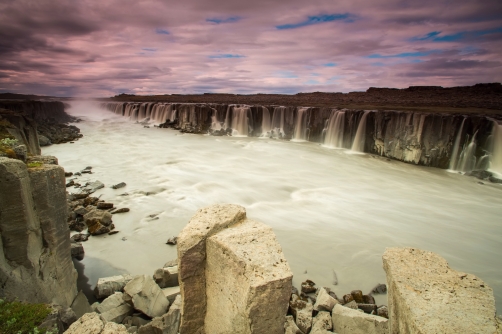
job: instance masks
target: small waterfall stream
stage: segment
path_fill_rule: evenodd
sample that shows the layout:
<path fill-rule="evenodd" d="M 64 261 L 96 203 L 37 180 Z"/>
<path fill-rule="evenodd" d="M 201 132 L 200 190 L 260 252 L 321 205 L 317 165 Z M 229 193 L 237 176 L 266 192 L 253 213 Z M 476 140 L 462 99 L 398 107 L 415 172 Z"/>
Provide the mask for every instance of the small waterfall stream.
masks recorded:
<path fill-rule="evenodd" d="M 232 136 L 244 136 L 244 137 L 248 136 L 249 132 L 248 117 L 248 113 L 251 109 L 247 106 L 243 106 L 241 107 L 233 107 L 232 112 L 232 119 L 230 128 L 232 129 Z"/>
<path fill-rule="evenodd" d="M 215 108 L 211 108 L 213 112 L 211 118 L 212 121 L 211 126 L 211 130 L 216 131 L 218 131 L 222 129 L 221 123 L 218 120 L 217 115 L 217 111 Z"/>
<path fill-rule="evenodd" d="M 371 111 L 365 111 L 359 123 L 357 130 L 356 135 L 353 142 L 351 150 L 353 151 L 360 152 L 364 152 L 365 135 L 366 129 L 366 121 L 367 117 L 370 112 Z"/>
<path fill-rule="evenodd" d="M 270 113 L 268 109 L 268 108 L 262 106 L 262 124 L 261 129 L 262 127 L 262 132 L 260 137 L 270 137 L 271 127 L 271 120 Z"/>
<path fill-rule="evenodd" d="M 450 159 L 449 169 L 452 170 L 456 170 L 456 169 L 458 162 L 458 156 L 460 149 L 460 142 L 464 125 L 466 118 L 464 118 L 461 124 L 461 126 L 458 133 L 457 134 L 454 145 L 452 155 Z"/>
<path fill-rule="evenodd" d="M 345 111 L 337 110 L 332 112 L 327 124 L 325 135 L 324 145 L 328 147 L 337 148 L 343 148 L 344 125 L 345 121 Z"/>
<path fill-rule="evenodd" d="M 497 173 L 502 175 L 502 124 L 498 124 L 495 120 L 494 122 L 492 139 L 493 141 L 492 148 L 493 146 L 492 158 L 490 164 L 490 170 Z"/>
<path fill-rule="evenodd" d="M 280 138 L 284 136 L 285 135 L 284 128 L 284 123 L 285 113 L 286 107 L 280 106 L 282 107 L 275 107 L 274 110 L 272 121 L 272 128 L 273 136 L 276 138 Z"/>
<path fill-rule="evenodd" d="M 476 165 L 476 158 L 475 154 L 476 150 L 476 139 L 477 131 L 473 136 L 468 145 L 463 149 L 458 162 L 457 166 L 457 170 L 461 171 L 462 172 L 468 172 L 474 170 L 474 169 Z"/>
<path fill-rule="evenodd" d="M 294 131 L 294 135 L 292 141 L 300 142 L 307 141 L 308 139 L 308 121 L 307 123 L 308 110 L 311 108 L 305 107 L 300 107 L 297 111 L 297 116 Z"/>

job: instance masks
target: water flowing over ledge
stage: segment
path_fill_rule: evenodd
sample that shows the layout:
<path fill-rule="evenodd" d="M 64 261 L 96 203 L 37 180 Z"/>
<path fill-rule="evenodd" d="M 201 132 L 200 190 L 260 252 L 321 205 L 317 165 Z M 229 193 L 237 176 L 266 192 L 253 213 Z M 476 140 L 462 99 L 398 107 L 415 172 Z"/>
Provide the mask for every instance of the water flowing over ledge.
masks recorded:
<path fill-rule="evenodd" d="M 136 121 L 148 120 L 186 132 L 195 133 L 284 139 L 298 142 L 305 141 L 317 142 L 328 148 L 340 148 L 360 152 L 375 154 L 409 163 L 463 172 L 469 172 L 475 170 L 489 170 L 502 175 L 502 121 L 482 115 L 437 114 L 407 111 L 377 111 L 303 107 L 209 104 L 199 104 L 109 102 L 101 104 L 101 107 Z"/>

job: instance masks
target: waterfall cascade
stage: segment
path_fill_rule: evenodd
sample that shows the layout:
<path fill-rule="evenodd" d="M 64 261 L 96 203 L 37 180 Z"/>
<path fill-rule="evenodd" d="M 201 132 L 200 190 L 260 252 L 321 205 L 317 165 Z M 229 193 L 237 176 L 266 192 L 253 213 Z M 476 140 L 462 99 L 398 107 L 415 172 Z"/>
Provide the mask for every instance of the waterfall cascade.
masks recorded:
<path fill-rule="evenodd" d="M 343 148 L 344 125 L 345 121 L 345 111 L 339 110 L 335 110 L 337 111 L 333 111 L 327 123 L 325 134 L 324 145 L 328 147 L 337 148 Z"/>
<path fill-rule="evenodd" d="M 308 140 L 308 121 L 307 123 L 308 110 L 311 108 L 305 107 L 300 107 L 297 111 L 297 116 L 295 124 L 294 133 L 294 135 L 292 141 L 302 142 Z"/>
<path fill-rule="evenodd" d="M 211 119 L 212 121 L 211 126 L 211 130 L 216 131 L 218 131 L 222 129 L 221 123 L 218 120 L 217 115 L 217 111 L 215 108 L 211 108 L 212 110 L 212 114 Z"/>
<path fill-rule="evenodd" d="M 170 122 L 174 121 L 175 117 L 175 110 L 173 110 L 172 105 L 173 104 L 158 104 L 153 106 L 151 113 L 151 114 L 147 116 L 153 121 L 157 123 L 163 123 L 169 120 Z"/>
<path fill-rule="evenodd" d="M 261 137 L 270 137 L 271 133 L 271 120 L 270 113 L 268 109 L 268 108 L 262 106 L 262 124 L 261 126 L 262 132 L 260 136 Z"/>
<path fill-rule="evenodd" d="M 499 124 L 494 120 L 492 135 L 492 145 L 493 149 L 490 164 L 490 170 L 497 173 L 502 175 L 502 124 Z"/>
<path fill-rule="evenodd" d="M 246 137 L 249 133 L 249 129 L 248 114 L 250 111 L 250 107 L 248 106 L 233 105 L 229 105 L 227 109 L 224 126 L 225 129 L 232 129 L 232 136 L 237 136 Z"/>
<path fill-rule="evenodd" d="M 476 150 L 476 139 L 477 131 L 472 137 L 468 144 L 464 147 L 460 155 L 458 163 L 456 169 L 462 172 L 468 172 L 474 170 L 476 165 L 476 158 L 475 154 Z"/>
<path fill-rule="evenodd" d="M 274 110 L 271 127 L 273 128 L 271 129 L 273 137 L 278 138 L 284 137 L 285 135 L 284 127 L 285 119 L 285 113 L 286 107 L 281 106 L 279 107 L 275 107 Z"/>
<path fill-rule="evenodd" d="M 353 151 L 360 152 L 364 152 L 365 135 L 366 129 L 366 120 L 368 115 L 370 111 L 365 111 L 359 122 L 355 138 L 354 139 L 351 150 Z"/>
<path fill-rule="evenodd" d="M 461 126 L 458 132 L 455 140 L 452 154 L 450 160 L 449 169 L 452 170 L 457 170 L 458 161 L 458 157 L 460 149 L 460 143 L 463 129 L 466 118 L 464 118 L 461 124 Z"/>

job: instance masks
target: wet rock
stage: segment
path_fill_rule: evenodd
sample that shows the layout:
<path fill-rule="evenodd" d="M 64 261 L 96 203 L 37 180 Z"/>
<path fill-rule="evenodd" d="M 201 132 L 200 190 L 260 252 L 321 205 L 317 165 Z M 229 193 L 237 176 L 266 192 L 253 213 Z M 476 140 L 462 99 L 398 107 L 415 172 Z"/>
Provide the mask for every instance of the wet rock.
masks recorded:
<path fill-rule="evenodd" d="M 78 242 L 87 241 L 89 239 L 89 235 L 81 233 L 79 233 L 71 236 L 70 239 L 74 241 L 74 242 Z"/>
<path fill-rule="evenodd" d="M 88 196 L 89 197 L 85 198 L 82 204 L 83 206 L 87 208 L 89 206 L 96 206 L 97 202 L 98 204 L 99 199 L 98 197 Z M 88 208 L 88 210 L 91 210 L 93 208 Z"/>
<path fill-rule="evenodd" d="M 286 321 L 284 326 L 285 332 L 285 334 L 304 334 L 298 327 L 295 322 L 293 316 L 289 315 L 290 316 L 286 316 Z"/>
<path fill-rule="evenodd" d="M 91 208 L 84 216 L 84 219 L 87 225 L 89 226 L 89 225 L 88 221 L 92 220 L 96 220 L 100 222 L 101 224 L 105 226 L 109 226 L 112 222 L 112 216 L 109 212 L 98 209 Z"/>
<path fill-rule="evenodd" d="M 365 334 L 369 333 L 376 334 L 389 334 L 389 329 L 388 320 L 384 318 L 372 315 L 370 315 L 337 304 L 334 308 L 332 313 L 333 331 L 339 334 Z"/>
<path fill-rule="evenodd" d="M 297 288 L 293 286 L 292 285 L 292 290 L 291 294 L 294 294 L 298 296 L 299 294 L 299 292 Z"/>
<path fill-rule="evenodd" d="M 113 203 L 99 202 L 97 204 L 97 209 L 105 210 L 113 208 Z"/>
<path fill-rule="evenodd" d="M 383 317 L 389 319 L 388 310 L 387 306 L 383 305 L 377 308 L 376 313 L 378 316 Z"/>
<path fill-rule="evenodd" d="M 88 226 L 88 231 L 91 235 L 95 236 L 107 233 L 111 230 L 109 226 L 104 225 L 100 219 L 87 219 L 86 222 L 87 228 Z"/>
<path fill-rule="evenodd" d="M 81 220 L 77 219 L 73 219 L 68 225 L 70 230 L 72 231 L 81 232 L 87 227 L 85 223 Z"/>
<path fill-rule="evenodd" d="M 363 295 L 363 303 L 366 304 L 376 304 L 374 297 L 371 295 Z"/>
<path fill-rule="evenodd" d="M 116 292 L 122 291 L 128 282 L 130 282 L 134 277 L 130 275 L 118 275 L 116 276 L 107 277 L 103 278 L 99 278 L 94 291 L 96 298 L 101 299 L 109 296 Z"/>
<path fill-rule="evenodd" d="M 489 181 L 493 183 L 501 184 L 502 183 L 502 179 L 499 179 L 495 177 L 492 176 L 488 178 Z"/>
<path fill-rule="evenodd" d="M 81 188 L 82 192 L 84 192 L 88 194 L 91 194 L 100 189 L 104 188 L 104 184 L 102 182 L 98 181 L 93 181 L 95 182 L 88 182 L 85 186 Z"/>
<path fill-rule="evenodd" d="M 163 268 L 174 267 L 174 266 L 178 266 L 178 259 L 174 259 L 169 261 L 164 264 Z"/>
<path fill-rule="evenodd" d="M 371 291 L 371 293 L 376 294 L 383 294 L 387 293 L 387 288 L 386 284 L 382 284 L 378 283 Z"/>
<path fill-rule="evenodd" d="M 74 173 L 73 175 L 77 176 L 81 176 L 81 173 L 79 172 Z"/>
<path fill-rule="evenodd" d="M 301 291 L 306 294 L 311 293 L 315 293 L 317 290 L 317 288 L 315 288 L 315 284 L 314 282 L 310 280 L 306 280 L 306 281 L 301 283 Z"/>
<path fill-rule="evenodd" d="M 87 193 L 73 193 L 75 194 L 71 194 L 73 198 L 77 200 L 80 199 L 84 199 L 90 195 Z"/>
<path fill-rule="evenodd" d="M 314 310 L 317 311 L 326 311 L 331 312 L 334 306 L 334 305 L 338 304 L 338 301 L 331 296 L 329 295 L 328 291 L 324 288 L 320 288 L 317 297 L 316 301 L 314 305 Z"/>
<path fill-rule="evenodd" d="M 333 326 L 332 320 L 330 312 L 326 311 L 320 311 L 313 319 L 312 324 L 312 328 L 310 332 L 310 334 L 324 334 L 332 330 Z"/>
<path fill-rule="evenodd" d="M 363 294 L 361 290 L 354 290 L 350 292 L 353 298 L 356 302 L 357 303 L 364 303 Z"/>
<path fill-rule="evenodd" d="M 356 305 L 358 306 L 358 308 L 368 314 L 372 314 L 376 313 L 377 307 L 375 304 L 366 304 L 360 303 Z"/>
<path fill-rule="evenodd" d="M 126 183 L 122 182 L 119 183 L 112 186 L 113 189 L 118 189 L 122 188 L 126 186 Z"/>
<path fill-rule="evenodd" d="M 172 237 L 168 239 L 166 243 L 167 244 L 172 245 L 176 245 L 177 243 L 177 237 Z"/>
<path fill-rule="evenodd" d="M 71 246 L 71 256 L 74 258 L 78 258 L 76 259 L 81 260 L 83 259 L 85 254 L 83 246 L 80 242 L 76 242 L 78 243 L 72 243 Z"/>
<path fill-rule="evenodd" d="M 75 185 L 75 184 L 74 180 L 69 181 L 67 184 L 66 182 L 66 187 L 70 187 Z"/>
<path fill-rule="evenodd" d="M 83 216 L 89 212 L 89 210 L 88 209 L 84 207 L 79 205 L 80 206 L 75 207 L 73 211 L 77 214 Z"/>
<path fill-rule="evenodd" d="M 13 150 L 16 154 L 18 159 L 19 159 L 24 162 L 26 162 L 27 158 L 27 149 L 25 145 L 17 145 L 12 148 Z"/>
<path fill-rule="evenodd" d="M 296 320 L 296 324 L 301 331 L 305 333 L 309 332 L 312 326 L 312 318 L 313 306 L 309 299 L 307 302 L 299 299 L 295 299 L 289 303 L 290 309 Z"/>
<path fill-rule="evenodd" d="M 117 209 L 110 212 L 112 214 L 116 214 L 128 212 L 131 210 L 128 208 L 119 208 L 121 209 Z"/>
<path fill-rule="evenodd" d="M 92 171 L 90 170 L 82 170 L 81 173 L 84 174 L 92 174 Z"/>
<path fill-rule="evenodd" d="M 119 231 L 115 230 L 108 232 L 108 235 L 113 235 L 119 233 Z"/>
<path fill-rule="evenodd" d="M 169 306 L 169 301 L 165 298 L 161 289 L 150 276 L 144 275 L 139 275 L 124 286 L 124 298 L 126 301 L 130 301 L 135 309 L 152 318 L 161 316 L 161 315 L 165 314 Z"/>
<path fill-rule="evenodd" d="M 73 173 L 71 172 L 65 172 L 65 177 L 69 177 L 73 176 Z"/>
<path fill-rule="evenodd" d="M 472 176 L 477 178 L 481 180 L 485 180 L 488 179 L 493 176 L 493 173 L 490 172 L 485 170 L 472 170 L 474 171 L 466 172 L 465 175 L 468 176 Z"/>
<path fill-rule="evenodd" d="M 354 299 L 352 295 L 353 294 L 347 294 L 343 296 L 343 300 L 344 304 L 351 303 L 349 302 L 354 301 Z"/>

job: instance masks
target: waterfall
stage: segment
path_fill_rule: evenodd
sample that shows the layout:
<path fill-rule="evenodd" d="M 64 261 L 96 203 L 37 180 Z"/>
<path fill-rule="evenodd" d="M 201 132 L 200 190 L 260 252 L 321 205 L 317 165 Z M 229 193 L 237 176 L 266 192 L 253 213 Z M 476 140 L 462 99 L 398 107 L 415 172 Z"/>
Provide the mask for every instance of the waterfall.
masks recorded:
<path fill-rule="evenodd" d="M 275 107 L 271 125 L 272 127 L 272 133 L 274 137 L 279 138 L 284 137 L 285 134 L 284 129 L 284 116 L 286 107 L 280 106 L 282 107 Z"/>
<path fill-rule="evenodd" d="M 270 113 L 268 109 L 268 108 L 262 106 L 262 126 L 261 124 L 262 132 L 261 137 L 270 137 L 271 127 L 271 122 Z"/>
<path fill-rule="evenodd" d="M 218 131 L 222 129 L 221 123 L 218 121 L 217 116 L 217 111 L 215 108 L 211 108 L 213 112 L 211 117 L 212 121 L 211 126 L 211 130 L 216 131 Z"/>
<path fill-rule="evenodd" d="M 324 145 L 326 146 L 336 148 L 342 148 L 343 146 L 344 125 L 345 121 L 345 111 L 337 110 L 332 113 L 328 121 L 328 126 L 327 124 Z"/>
<path fill-rule="evenodd" d="M 492 147 L 493 147 L 492 157 L 490 163 L 490 170 L 497 173 L 502 174 L 502 124 L 498 124 L 498 123 L 494 121 L 492 134 L 493 133 L 492 141 L 493 141 Z"/>
<path fill-rule="evenodd" d="M 366 129 L 366 120 L 368 115 L 370 111 L 365 111 L 363 115 L 360 120 L 352 146 L 352 151 L 363 152 L 364 152 L 365 135 Z"/>
<path fill-rule="evenodd" d="M 232 121 L 231 125 L 232 131 L 232 136 L 248 136 L 248 130 L 249 132 L 248 123 L 248 113 L 250 110 L 250 108 L 246 106 L 242 107 L 234 107 L 232 113 Z"/>
<path fill-rule="evenodd" d="M 303 141 L 307 141 L 308 126 L 307 125 L 307 117 L 308 113 L 307 113 L 310 108 L 306 107 L 300 107 L 297 111 L 297 116 L 294 131 L 294 136 L 292 140 L 293 141 L 301 142 Z"/>
<path fill-rule="evenodd" d="M 452 155 L 450 159 L 449 169 L 452 170 L 456 170 L 458 162 L 458 156 L 460 149 L 460 142 L 463 128 L 466 118 L 464 118 L 461 124 L 461 126 L 458 133 L 457 134 L 454 145 Z"/>
<path fill-rule="evenodd" d="M 225 130 L 231 128 L 231 122 L 230 124 L 231 118 L 231 113 L 234 107 L 234 105 L 228 105 L 225 117 L 224 126 Z"/>
<path fill-rule="evenodd" d="M 473 171 L 476 165 L 476 158 L 475 154 L 476 150 L 476 144 L 475 140 L 477 133 L 477 131 L 473 136 L 468 145 L 463 149 L 461 154 L 460 155 L 459 161 L 457 165 L 457 170 L 463 172 Z"/>

